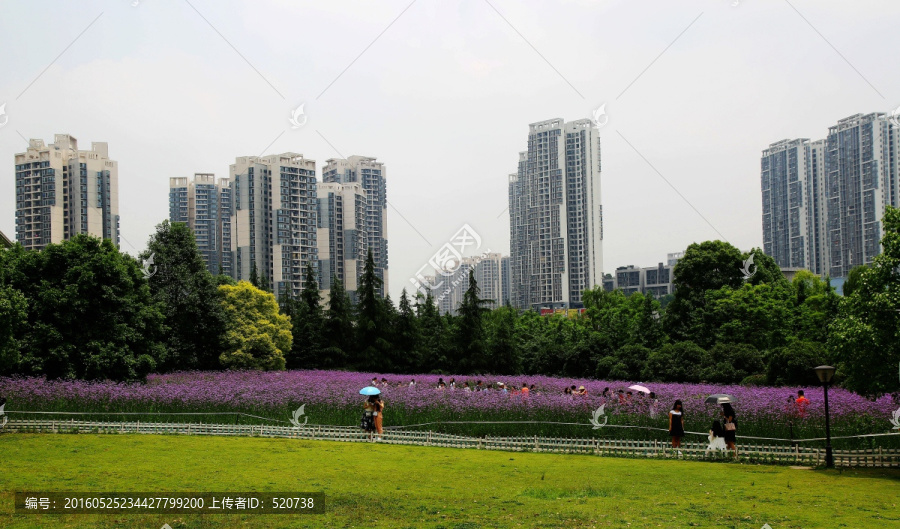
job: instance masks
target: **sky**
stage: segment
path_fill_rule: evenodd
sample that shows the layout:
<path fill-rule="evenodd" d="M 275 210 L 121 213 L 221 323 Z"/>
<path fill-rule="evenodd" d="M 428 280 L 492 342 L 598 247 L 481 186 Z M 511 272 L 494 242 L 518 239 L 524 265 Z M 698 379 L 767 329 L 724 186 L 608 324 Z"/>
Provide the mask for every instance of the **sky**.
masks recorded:
<path fill-rule="evenodd" d="M 110 157 L 118 161 L 122 249 L 133 255 L 143 250 L 156 225 L 168 218 L 168 178 L 209 171 L 223 178 L 236 157 L 296 151 L 317 162 L 319 176 L 327 158 L 370 155 L 387 165 L 389 291 L 395 300 L 419 268 L 465 224 L 481 236 L 481 251 L 509 251 L 508 175 L 516 171 L 519 152 L 527 148 L 528 124 L 553 118 L 583 119 L 605 104 L 601 139 L 605 272 L 624 265 L 653 266 L 692 243 L 721 238 L 745 251 L 762 245 L 759 161 L 762 149 L 783 138 L 824 138 L 829 125 L 855 113 L 888 112 L 900 106 L 899 32 L 900 2 L 816 0 L 558 0 L 412 0 L 296 1 L 151 0 L 63 1 L 4 0 L 0 5 L 0 161 L 0 231 L 15 237 L 14 154 L 25 150 L 28 137 L 52 142 L 54 133 L 71 133 L 85 149 L 94 141 L 108 141 Z M 292 129 L 290 116 L 303 104 L 303 126 Z"/>

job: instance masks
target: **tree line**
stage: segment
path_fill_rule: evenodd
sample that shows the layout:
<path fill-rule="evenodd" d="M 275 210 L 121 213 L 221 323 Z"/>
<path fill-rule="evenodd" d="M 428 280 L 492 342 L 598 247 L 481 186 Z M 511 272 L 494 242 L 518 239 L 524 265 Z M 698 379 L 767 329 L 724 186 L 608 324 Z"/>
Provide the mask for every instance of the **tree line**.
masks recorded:
<path fill-rule="evenodd" d="M 252 274 L 252 282 L 236 282 L 228 276 L 209 274 L 189 229 L 183 224 L 160 223 L 140 261 L 118 251 L 112 243 L 83 235 L 37 252 L 17 246 L 0 254 L 0 374 L 43 375 L 52 378 L 137 380 L 149 373 L 193 369 L 345 369 L 396 373 L 537 374 L 642 381 L 672 381 L 759 384 L 818 384 L 811 368 L 827 362 L 838 366 L 837 380 L 852 390 L 871 395 L 900 390 L 895 368 L 900 359 L 900 210 L 890 207 L 884 219 L 883 252 L 871 265 L 855 268 L 845 284 L 845 297 L 838 296 L 827 280 L 802 270 L 789 282 L 772 259 L 757 248 L 745 253 L 724 241 L 708 241 L 690 245 L 674 270 L 675 294 L 659 299 L 639 293 L 606 292 L 600 286 L 583 292 L 584 315 L 572 318 L 488 305 L 473 276 L 456 314 L 440 314 L 433 298 L 403 291 L 398 302 L 379 294 L 380 284 L 371 255 L 366 260 L 354 304 L 338 279 L 332 282 L 328 301 L 322 300 L 313 267 L 307 265 L 303 290 L 296 299 L 290 292 L 271 293 L 268 279 Z M 745 273 L 750 255 L 756 266 Z M 154 267 L 144 264 L 152 255 Z"/>

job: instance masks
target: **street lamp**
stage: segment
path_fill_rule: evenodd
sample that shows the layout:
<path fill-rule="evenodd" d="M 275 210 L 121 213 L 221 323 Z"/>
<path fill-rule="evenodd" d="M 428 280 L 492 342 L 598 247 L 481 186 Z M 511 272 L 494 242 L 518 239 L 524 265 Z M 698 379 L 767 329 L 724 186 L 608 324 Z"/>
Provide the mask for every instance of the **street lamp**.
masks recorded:
<path fill-rule="evenodd" d="M 835 367 L 823 365 L 814 368 L 817 376 L 824 388 L 825 421 L 826 427 L 826 454 L 825 456 L 826 468 L 833 468 L 834 464 L 832 450 L 830 432 L 830 418 L 828 402 L 828 389 L 835 371 Z"/>

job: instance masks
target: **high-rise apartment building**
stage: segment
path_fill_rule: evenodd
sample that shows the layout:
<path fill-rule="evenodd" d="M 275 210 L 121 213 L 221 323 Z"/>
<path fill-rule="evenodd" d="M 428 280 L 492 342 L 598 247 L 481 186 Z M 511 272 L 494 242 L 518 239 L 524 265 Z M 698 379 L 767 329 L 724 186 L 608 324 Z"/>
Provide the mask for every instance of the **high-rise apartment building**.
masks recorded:
<path fill-rule="evenodd" d="M 824 141 L 811 142 L 807 139 L 792 139 L 773 143 L 763 152 L 761 162 L 761 178 L 763 221 L 763 250 L 783 267 L 794 267 L 808 269 L 818 274 L 825 274 L 824 235 Z"/>
<path fill-rule="evenodd" d="M 239 280 L 248 280 L 255 269 L 260 278 L 265 277 L 273 291 L 280 297 L 287 287 L 295 298 L 300 295 L 308 262 L 316 268 L 318 264 L 317 229 L 318 203 L 314 161 L 305 159 L 301 154 L 289 152 L 275 155 L 239 157 L 230 167 L 231 211 L 229 225 L 232 256 L 232 277 Z"/>
<path fill-rule="evenodd" d="M 193 233 L 199 251 L 210 273 L 218 274 L 221 266 L 224 272 L 223 257 L 225 253 L 222 244 L 223 240 L 222 225 L 223 216 L 220 212 L 223 185 L 227 188 L 228 180 L 217 182 L 213 173 L 195 173 L 193 179 L 182 177 L 170 178 L 169 205 L 169 221 L 186 223 Z"/>
<path fill-rule="evenodd" d="M 386 195 L 386 170 L 383 163 L 377 162 L 375 157 L 351 156 L 346 159 L 328 159 L 323 170 L 323 183 L 359 183 L 366 195 L 366 214 L 365 218 L 366 250 L 372 249 L 376 273 L 383 283 L 380 295 L 388 291 L 387 204 Z"/>
<path fill-rule="evenodd" d="M 900 181 L 898 170 L 898 158 L 900 146 L 900 132 L 883 112 L 849 116 L 830 127 L 825 142 L 825 198 L 827 202 L 828 273 L 832 277 L 846 277 L 854 266 L 872 263 L 874 257 L 881 253 L 882 221 L 887 205 L 898 206 L 898 188 Z"/>
<path fill-rule="evenodd" d="M 527 151 L 520 153 L 518 171 L 509 178 L 509 199 L 511 259 L 510 265 L 513 287 L 512 306 L 525 309 L 552 308 L 577 308 L 582 306 L 581 292 L 602 283 L 602 243 L 603 237 L 600 181 L 601 167 L 599 133 L 588 119 L 566 122 L 559 118 L 530 124 Z"/>
<path fill-rule="evenodd" d="M 502 295 L 502 257 L 500 253 L 489 253 L 478 259 L 474 266 L 474 277 L 479 288 L 481 298 L 491 302 L 486 307 L 491 309 L 503 306 L 504 302 Z"/>
<path fill-rule="evenodd" d="M 76 137 L 65 134 L 56 134 L 52 144 L 46 146 L 41 139 L 30 139 L 27 151 L 15 154 L 16 199 L 16 239 L 27 249 L 42 249 L 48 244 L 61 242 L 83 232 L 109 240 L 119 246 L 118 166 L 116 161 L 109 159 L 107 142 L 93 142 L 91 150 L 79 150 Z"/>
<path fill-rule="evenodd" d="M 835 278 L 846 277 L 854 266 L 870 263 L 881 252 L 882 220 L 887 205 L 898 205 L 900 182 L 900 131 L 884 113 L 855 114 L 830 127 L 826 139 L 811 142 L 805 139 L 784 140 L 770 145 L 763 153 L 761 163 L 761 182 L 763 209 L 763 250 L 783 268 L 804 268 L 820 275 Z"/>
<path fill-rule="evenodd" d="M 510 269 L 511 261 L 510 256 L 503 256 L 501 259 L 501 301 L 500 306 L 505 306 L 513 300 L 511 273 L 511 267 Z"/>
<path fill-rule="evenodd" d="M 339 279 L 353 302 L 357 302 L 358 281 L 363 271 L 367 254 L 366 210 L 367 199 L 360 183 L 352 183 L 344 184 L 332 182 L 317 184 L 318 206 L 318 226 L 317 233 L 319 264 L 319 285 L 327 300 L 333 279 Z"/>

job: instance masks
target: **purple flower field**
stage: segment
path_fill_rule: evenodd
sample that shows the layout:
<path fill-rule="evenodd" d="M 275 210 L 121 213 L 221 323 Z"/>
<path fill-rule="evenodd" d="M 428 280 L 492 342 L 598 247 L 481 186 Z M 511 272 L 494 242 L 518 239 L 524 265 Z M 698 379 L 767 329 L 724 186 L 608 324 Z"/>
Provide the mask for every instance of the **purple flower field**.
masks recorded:
<path fill-rule="evenodd" d="M 820 387 L 803 388 L 811 402 L 802 417 L 793 403 L 798 388 L 719 386 L 706 384 L 644 383 L 658 398 L 656 418 L 652 418 L 649 399 L 636 391 L 630 401 L 621 402 L 615 393 L 631 382 L 568 379 L 540 376 L 441 376 L 446 383 L 455 377 L 458 388 L 437 390 L 438 375 L 400 375 L 330 371 L 286 371 L 282 372 L 230 371 L 226 372 L 186 372 L 150 376 L 146 383 L 51 381 L 35 378 L 0 378 L 0 395 L 8 398 L 7 410 L 16 419 L 15 411 L 38 411 L 195 413 L 242 412 L 287 422 L 293 410 L 303 404 L 310 424 L 356 425 L 364 398 L 357 393 L 373 378 L 387 378 L 390 385 L 382 389 L 385 402 L 385 426 L 396 426 L 455 421 L 537 421 L 547 423 L 580 423 L 587 426 L 557 425 L 430 425 L 422 428 L 481 435 L 533 435 L 665 437 L 665 431 L 614 428 L 625 425 L 667 429 L 667 413 L 675 399 L 683 400 L 688 431 L 705 432 L 719 415 L 719 407 L 703 403 L 706 396 L 715 392 L 735 395 L 739 435 L 784 438 L 790 436 L 793 423 L 793 438 L 821 437 L 824 433 L 824 406 Z M 890 414 L 899 406 L 887 395 L 873 402 L 841 388 L 829 391 L 833 436 L 891 432 Z M 467 380 L 473 385 L 480 378 L 486 385 L 504 382 L 510 389 L 535 384 L 535 390 L 528 395 L 495 391 L 467 392 L 461 386 Z M 592 412 L 604 404 L 609 427 L 594 431 L 587 425 Z M 234 422 L 234 417 L 212 416 L 188 419 L 171 416 L 148 420 Z M 586 386 L 587 396 L 563 395 L 565 386 Z M 602 399 L 601 392 L 609 386 L 613 398 Z M 123 420 L 123 416 L 108 416 L 103 419 Z M 417 386 L 407 386 L 413 377 Z"/>

